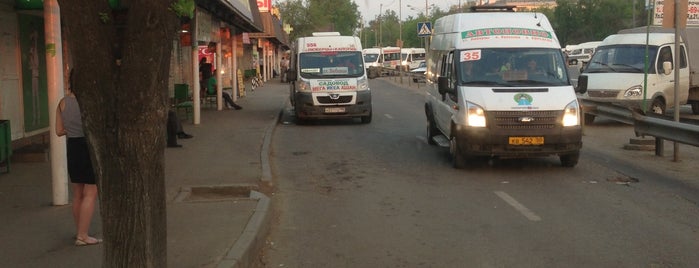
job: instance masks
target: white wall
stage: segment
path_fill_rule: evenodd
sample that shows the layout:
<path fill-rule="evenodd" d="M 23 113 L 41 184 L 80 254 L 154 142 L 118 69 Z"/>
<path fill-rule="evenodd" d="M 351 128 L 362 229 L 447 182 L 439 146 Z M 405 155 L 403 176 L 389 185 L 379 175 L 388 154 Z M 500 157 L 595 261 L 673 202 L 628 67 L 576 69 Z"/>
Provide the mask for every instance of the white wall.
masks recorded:
<path fill-rule="evenodd" d="M 22 97 L 20 83 L 20 75 L 19 54 L 18 21 L 13 7 L 14 3 L 10 0 L 0 0 L 0 33 L 0 119 L 5 120 L 10 120 L 13 140 L 23 137 L 23 122 Z"/>

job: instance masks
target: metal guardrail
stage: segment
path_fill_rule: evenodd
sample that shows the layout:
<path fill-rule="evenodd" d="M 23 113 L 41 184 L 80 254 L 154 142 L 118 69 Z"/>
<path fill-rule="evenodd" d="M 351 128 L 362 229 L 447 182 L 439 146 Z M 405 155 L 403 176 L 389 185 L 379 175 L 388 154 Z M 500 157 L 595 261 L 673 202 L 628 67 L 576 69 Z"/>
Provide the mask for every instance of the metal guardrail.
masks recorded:
<path fill-rule="evenodd" d="M 634 124 L 631 110 L 630 109 L 608 103 L 591 101 L 586 99 L 579 99 L 583 107 L 583 112 L 612 119 L 613 120 L 627 124 L 632 125 Z"/>
<path fill-rule="evenodd" d="M 682 122 L 671 121 L 666 118 L 657 118 L 653 116 L 645 116 L 637 111 L 632 111 L 633 113 L 634 128 L 637 135 L 647 135 L 655 137 L 695 146 L 699 146 L 699 125 Z"/>
<path fill-rule="evenodd" d="M 583 112 L 599 116 L 610 118 L 610 119 L 634 126 L 635 133 L 639 136 L 646 135 L 662 139 L 695 146 L 699 146 L 699 120 L 683 119 L 679 122 L 674 121 L 669 117 L 661 115 L 644 115 L 639 111 L 604 102 L 597 102 L 584 99 L 580 99 L 583 108 Z"/>

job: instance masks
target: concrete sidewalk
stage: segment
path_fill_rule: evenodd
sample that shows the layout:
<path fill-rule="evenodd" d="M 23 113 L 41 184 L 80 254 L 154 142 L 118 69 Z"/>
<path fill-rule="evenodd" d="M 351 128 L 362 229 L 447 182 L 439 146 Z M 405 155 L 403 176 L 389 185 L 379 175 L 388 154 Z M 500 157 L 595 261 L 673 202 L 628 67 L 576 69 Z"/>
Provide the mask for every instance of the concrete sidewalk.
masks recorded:
<path fill-rule="evenodd" d="M 288 86 L 275 79 L 266 83 L 264 87 L 251 91 L 248 84 L 247 96 L 236 101 L 245 109 L 216 111 L 210 108 L 202 111 L 200 125 L 194 125 L 189 122 L 183 122 L 184 130 L 195 138 L 178 141 L 184 148 L 167 148 L 165 152 L 165 173 L 167 200 L 168 240 L 168 267 L 247 267 L 254 263 L 257 252 L 263 244 L 269 228 L 268 210 L 271 201 L 263 189 L 271 183 L 271 173 L 268 159 L 269 142 L 278 117 L 288 98 Z M 11 173 L 0 175 L 0 214 L 3 220 L 0 229 L 5 241 L 0 244 L 0 267 L 101 267 L 103 245 L 83 247 L 73 246 L 75 231 L 70 205 L 53 207 L 50 162 L 37 163 L 13 163 Z M 103 237 L 98 208 L 91 226 L 91 235 Z"/>

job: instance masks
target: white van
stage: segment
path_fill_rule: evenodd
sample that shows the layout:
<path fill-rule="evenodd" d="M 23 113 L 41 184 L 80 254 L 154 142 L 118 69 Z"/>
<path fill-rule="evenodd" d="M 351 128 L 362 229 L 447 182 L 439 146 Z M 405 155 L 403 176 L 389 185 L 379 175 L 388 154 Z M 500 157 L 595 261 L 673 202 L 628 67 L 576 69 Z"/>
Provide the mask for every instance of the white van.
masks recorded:
<path fill-rule="evenodd" d="M 364 59 L 366 71 L 369 78 L 374 78 L 380 76 L 382 65 L 382 57 L 381 48 L 366 48 L 362 50 Z"/>
<path fill-rule="evenodd" d="M 419 67 L 420 63 L 425 61 L 426 54 L 424 48 L 402 48 L 401 51 L 401 59 L 404 72 L 405 71 L 411 70 Z"/>
<path fill-rule="evenodd" d="M 370 123 L 372 118 L 372 104 L 370 91 L 362 54 L 360 39 L 354 36 L 342 36 L 337 32 L 316 32 L 312 36 L 298 38 L 293 44 L 290 67 L 288 74 L 290 85 L 290 101 L 294 107 L 297 123 L 302 123 L 310 119 L 317 119 L 347 117 L 359 117 L 362 123 Z"/>
<path fill-rule="evenodd" d="M 428 143 L 449 147 L 453 166 L 459 168 L 466 166 L 470 156 L 507 157 L 536 157 L 554 155 L 559 156 L 562 166 L 572 167 L 577 164 L 582 143 L 581 111 L 576 95 L 567 75 L 565 58 L 555 33 L 545 15 L 541 13 L 507 12 L 473 12 L 445 16 L 435 22 L 431 45 L 427 61 L 428 84 L 425 105 Z"/>
<path fill-rule="evenodd" d="M 398 47 L 392 47 L 388 46 L 390 47 L 385 47 L 381 48 L 382 52 L 382 58 L 381 62 L 382 62 L 384 68 L 398 70 L 399 67 L 401 63 L 401 49 Z"/>
<path fill-rule="evenodd" d="M 594 41 L 590 42 L 586 42 L 575 46 L 572 50 L 568 51 L 567 55 L 569 60 L 575 59 L 583 64 L 587 64 L 593 55 L 596 48 L 600 45 L 601 41 Z"/>
<path fill-rule="evenodd" d="M 666 109 L 673 108 L 686 104 L 691 104 L 693 113 L 699 115 L 699 74 L 697 65 L 699 61 L 699 53 L 694 52 L 699 41 L 699 27 L 687 27 L 680 32 L 679 52 L 675 48 L 675 38 L 674 29 L 668 29 L 659 27 L 622 29 L 616 34 L 606 37 L 593 56 L 591 63 L 581 72 L 578 90 L 586 93 L 580 97 L 596 102 L 604 102 L 631 108 L 646 109 L 653 113 L 664 114 Z M 596 113 L 596 105 L 586 106 L 585 123 L 593 123 Z M 679 87 L 675 90 L 675 73 L 678 69 Z M 648 55 L 648 66 L 645 70 L 646 51 Z M 675 92 L 679 102 L 675 103 Z M 680 62 L 674 62 L 678 55 Z"/>

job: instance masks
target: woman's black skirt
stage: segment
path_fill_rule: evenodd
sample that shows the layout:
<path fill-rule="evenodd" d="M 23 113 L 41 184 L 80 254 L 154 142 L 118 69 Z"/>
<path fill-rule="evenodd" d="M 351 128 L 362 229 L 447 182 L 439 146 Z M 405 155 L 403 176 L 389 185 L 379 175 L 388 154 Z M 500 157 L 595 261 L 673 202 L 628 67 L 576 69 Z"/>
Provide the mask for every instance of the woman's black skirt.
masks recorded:
<path fill-rule="evenodd" d="M 67 138 L 67 155 L 68 173 L 72 183 L 95 184 L 95 177 L 91 162 L 91 161 L 86 140 L 83 136 L 78 138 Z"/>

